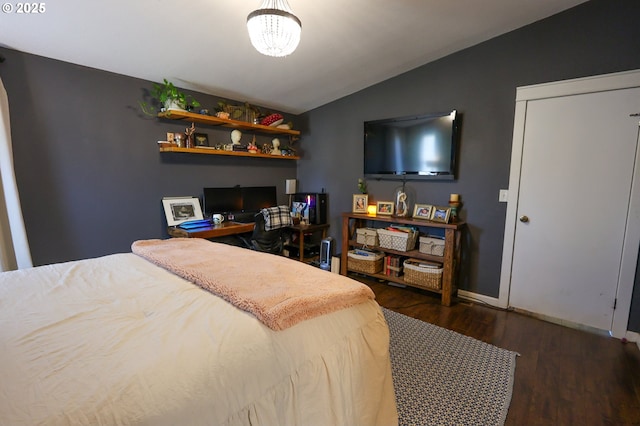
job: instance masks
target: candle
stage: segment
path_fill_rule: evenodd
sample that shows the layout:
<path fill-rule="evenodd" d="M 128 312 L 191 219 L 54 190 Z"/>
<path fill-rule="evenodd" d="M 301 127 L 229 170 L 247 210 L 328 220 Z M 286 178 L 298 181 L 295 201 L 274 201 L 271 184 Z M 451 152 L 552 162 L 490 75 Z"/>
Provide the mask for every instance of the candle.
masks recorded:
<path fill-rule="evenodd" d="M 376 215 L 376 205 L 368 205 L 367 209 L 367 213 L 370 215 Z"/>
<path fill-rule="evenodd" d="M 459 194 L 450 194 L 450 202 L 458 202 L 459 200 Z"/>

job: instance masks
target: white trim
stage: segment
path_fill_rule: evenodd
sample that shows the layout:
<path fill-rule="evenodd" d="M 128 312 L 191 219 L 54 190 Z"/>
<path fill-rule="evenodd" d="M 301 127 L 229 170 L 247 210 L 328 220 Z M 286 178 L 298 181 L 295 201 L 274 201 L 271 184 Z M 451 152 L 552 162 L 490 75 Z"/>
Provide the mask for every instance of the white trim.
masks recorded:
<path fill-rule="evenodd" d="M 509 196 L 506 214 L 498 306 L 506 308 L 509 304 L 509 295 L 511 280 L 511 269 L 513 258 L 513 247 L 515 240 L 515 229 L 517 222 L 517 213 L 522 155 L 527 104 L 530 100 L 595 92 L 640 87 L 640 70 L 630 71 L 522 87 L 517 88 L 509 183 Z M 619 338 L 626 335 L 635 275 L 640 234 L 640 159 L 636 152 L 636 161 L 629 208 L 619 283 L 617 293 L 617 307 L 613 314 L 612 335 Z"/>
<path fill-rule="evenodd" d="M 637 333 L 632 331 L 627 331 L 624 336 L 628 342 L 635 342 L 638 346 L 640 349 L 640 334 Z"/>
<path fill-rule="evenodd" d="M 561 81 L 518 87 L 516 95 L 516 101 L 528 101 L 562 96 L 566 96 L 612 90 L 640 87 L 640 70 L 628 71 Z"/>
<path fill-rule="evenodd" d="M 480 302 L 489 305 L 493 307 L 502 308 L 502 306 L 500 306 L 499 299 L 492 297 L 460 289 L 458 291 L 458 298 L 474 302 Z"/>

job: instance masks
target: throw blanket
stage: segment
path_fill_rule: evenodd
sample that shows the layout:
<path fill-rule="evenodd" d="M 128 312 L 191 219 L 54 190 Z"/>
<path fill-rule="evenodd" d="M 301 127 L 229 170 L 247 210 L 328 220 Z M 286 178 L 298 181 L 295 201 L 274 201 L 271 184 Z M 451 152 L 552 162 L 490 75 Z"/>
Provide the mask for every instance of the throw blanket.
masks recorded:
<path fill-rule="evenodd" d="M 263 208 L 261 212 L 264 218 L 265 226 L 265 230 L 268 231 L 281 228 L 292 225 L 292 220 L 290 214 L 289 208 L 286 206 L 275 206 L 277 207 Z"/>
<path fill-rule="evenodd" d="M 304 320 L 353 306 L 376 297 L 371 289 L 363 284 L 343 276 L 318 269 L 288 258 L 195 238 L 175 238 L 166 240 L 143 240 L 132 243 L 132 252 L 192 282 L 255 316 L 264 324 L 274 330 L 283 330 Z"/>

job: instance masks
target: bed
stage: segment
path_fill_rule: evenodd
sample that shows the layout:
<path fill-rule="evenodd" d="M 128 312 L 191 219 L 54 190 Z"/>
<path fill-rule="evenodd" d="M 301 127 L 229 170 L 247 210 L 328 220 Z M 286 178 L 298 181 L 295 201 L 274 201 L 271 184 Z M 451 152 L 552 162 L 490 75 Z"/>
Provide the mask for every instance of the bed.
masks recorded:
<path fill-rule="evenodd" d="M 145 242 L 135 242 L 131 252 L 16 271 L 0 273 L 0 425 L 387 425 L 398 424 L 389 358 L 389 332 L 380 308 L 372 296 L 344 304 L 323 296 L 318 304 L 300 303 L 299 283 L 321 290 L 342 287 L 364 293 L 371 290 L 356 281 L 281 257 L 197 239 L 149 240 L 163 247 L 159 256 L 145 254 Z M 265 308 L 261 300 L 247 300 L 242 294 L 253 285 L 257 294 L 278 292 L 280 298 Z M 165 265 L 161 258 L 169 253 L 177 259 L 178 265 Z M 215 295 L 202 281 L 209 279 L 221 294 Z M 205 271 L 187 269 L 191 264 L 206 264 Z M 232 287 L 240 281 L 246 290 Z M 265 287 L 275 282 L 275 290 Z"/>

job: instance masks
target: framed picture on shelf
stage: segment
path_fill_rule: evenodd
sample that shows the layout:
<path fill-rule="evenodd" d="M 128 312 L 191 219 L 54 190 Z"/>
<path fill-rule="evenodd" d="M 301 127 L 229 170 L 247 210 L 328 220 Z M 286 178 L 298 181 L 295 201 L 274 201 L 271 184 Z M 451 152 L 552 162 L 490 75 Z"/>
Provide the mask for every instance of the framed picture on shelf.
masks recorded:
<path fill-rule="evenodd" d="M 413 218 L 421 219 L 430 220 L 432 215 L 433 207 L 432 205 L 422 204 L 415 204 L 413 214 Z"/>
<path fill-rule="evenodd" d="M 354 194 L 353 197 L 353 203 L 352 212 L 355 213 L 367 213 L 368 201 L 368 194 Z"/>
<path fill-rule="evenodd" d="M 184 222 L 194 220 L 204 220 L 203 215 L 198 197 L 164 197 L 162 201 L 168 226 L 176 226 Z"/>
<path fill-rule="evenodd" d="M 393 215 L 394 211 L 394 203 L 391 201 L 378 201 L 377 204 L 377 214 L 382 215 Z"/>
<path fill-rule="evenodd" d="M 435 222 L 448 223 L 450 217 L 451 209 L 450 207 L 434 206 L 432 210 L 432 215 L 431 220 Z"/>
<path fill-rule="evenodd" d="M 208 135 L 204 133 L 194 133 L 194 143 L 196 147 L 203 146 L 209 146 Z"/>

